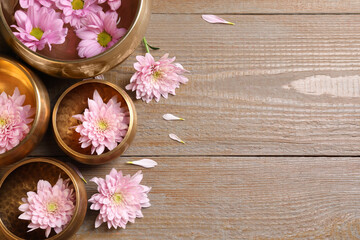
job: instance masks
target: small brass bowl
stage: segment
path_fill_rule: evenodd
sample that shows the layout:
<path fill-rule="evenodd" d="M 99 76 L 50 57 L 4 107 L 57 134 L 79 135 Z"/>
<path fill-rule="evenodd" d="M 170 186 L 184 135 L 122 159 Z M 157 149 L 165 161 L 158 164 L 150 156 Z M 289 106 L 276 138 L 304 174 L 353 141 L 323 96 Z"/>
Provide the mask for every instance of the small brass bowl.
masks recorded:
<path fill-rule="evenodd" d="M 76 83 L 69 88 L 60 96 L 55 105 L 52 116 L 53 131 L 57 142 L 60 148 L 68 155 L 81 163 L 94 165 L 103 164 L 112 160 L 118 157 L 129 147 L 135 136 L 137 124 L 137 117 L 134 103 L 126 92 L 118 86 L 109 82 L 101 80 L 87 80 Z M 79 142 L 80 134 L 76 132 L 74 127 L 80 124 L 75 118 L 71 116 L 78 114 L 82 114 L 87 107 L 88 109 L 88 98 L 92 99 L 94 90 L 97 90 L 105 103 L 107 103 L 113 96 L 117 96 L 117 100 L 121 102 L 121 107 L 126 109 L 129 113 L 129 118 L 130 118 L 128 130 L 123 140 L 119 143 L 117 147 L 110 151 L 106 151 L 99 155 L 95 154 L 91 156 L 91 147 L 85 148 L 81 148 L 81 144 Z"/>
<path fill-rule="evenodd" d="M 33 120 L 30 131 L 24 139 L 14 148 L 0 155 L 0 167 L 11 164 L 23 158 L 29 154 L 41 140 L 46 131 L 50 116 L 50 105 L 48 93 L 45 87 L 38 77 L 33 72 L 23 65 L 11 59 L 1 56 L 0 57 L 0 93 L 4 91 L 9 95 L 12 95 L 15 88 L 18 87 L 21 94 L 27 96 L 24 105 L 30 104 L 33 108 L 36 108 L 36 112 L 34 116 L 32 116 Z"/>
<path fill-rule="evenodd" d="M 54 186 L 60 174 L 63 179 L 70 178 L 73 185 L 76 196 L 76 204 L 74 214 L 69 224 L 59 234 L 55 234 L 54 230 L 52 230 L 48 240 L 68 240 L 80 227 L 85 217 L 87 209 L 87 195 L 84 184 L 75 171 L 64 163 L 54 159 L 46 158 L 33 158 L 22 161 L 13 166 L 0 180 L 0 231 L 6 239 L 19 240 L 25 239 L 30 240 L 38 240 L 45 239 L 45 231 L 40 229 L 35 230 L 27 233 L 29 221 L 18 219 L 18 216 L 22 213 L 18 208 L 21 204 L 21 198 L 26 196 L 27 191 L 36 191 L 37 183 L 40 180 L 47 180 Z"/>
<path fill-rule="evenodd" d="M 9 46 L 27 63 L 37 69 L 47 74 L 58 77 L 71 78 L 89 78 L 104 73 L 122 62 L 133 52 L 140 42 L 145 33 L 151 15 L 151 11 L 152 0 L 136 0 L 122 1 L 122 4 L 118 11 L 121 20 L 118 27 L 124 27 L 128 30 L 125 36 L 123 36 L 119 42 L 105 52 L 90 58 L 85 59 L 81 59 L 77 56 L 76 47 L 80 40 L 75 35 L 75 33 L 69 31 L 68 38 L 64 44 L 58 45 L 52 45 L 52 51 L 45 50 L 37 52 L 32 51 L 19 41 L 14 35 L 11 28 L 9 26 L 15 23 L 14 13 L 19 7 L 18 0 L 5 0 L 0 2 L 0 32 Z"/>

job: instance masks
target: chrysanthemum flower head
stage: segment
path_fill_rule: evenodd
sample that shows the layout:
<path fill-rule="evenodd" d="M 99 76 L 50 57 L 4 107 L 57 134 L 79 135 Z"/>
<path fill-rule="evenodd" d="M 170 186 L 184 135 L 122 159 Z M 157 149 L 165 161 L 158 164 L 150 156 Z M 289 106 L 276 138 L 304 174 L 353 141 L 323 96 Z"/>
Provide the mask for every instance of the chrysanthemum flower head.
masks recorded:
<path fill-rule="evenodd" d="M 26 46 L 32 50 L 35 51 L 44 49 L 46 43 L 51 51 L 51 44 L 60 44 L 64 43 L 68 30 L 67 28 L 63 28 L 64 23 L 60 17 L 60 13 L 56 13 L 54 9 L 44 7 L 40 7 L 36 4 L 28 8 L 26 12 L 19 10 L 15 12 L 15 19 L 18 25 L 10 25 L 13 27 L 19 32 L 14 32 L 14 35 Z"/>
<path fill-rule="evenodd" d="M 167 98 L 169 93 L 175 96 L 175 89 L 180 87 L 180 83 L 186 83 L 189 81 L 185 76 L 181 75 L 187 71 L 181 66 L 183 65 L 176 63 L 172 63 L 175 61 L 175 57 L 173 58 L 168 58 L 168 54 L 165 54 L 159 61 L 155 61 L 153 57 L 150 53 L 146 53 L 145 57 L 143 56 L 137 56 L 136 58 L 138 62 L 133 65 L 137 72 L 132 76 L 130 83 L 126 87 L 127 91 L 128 90 L 136 91 L 136 98 L 147 102 L 150 102 L 154 97 L 156 101 L 159 101 L 161 96 Z"/>
<path fill-rule="evenodd" d="M 143 177 L 141 170 L 131 177 L 130 175 L 123 176 L 122 172 L 112 169 L 109 175 L 106 175 L 105 179 L 96 177 L 90 180 L 98 185 L 98 193 L 94 194 L 89 200 L 92 204 L 89 209 L 100 211 L 95 222 L 95 228 L 99 227 L 103 222 L 107 223 L 109 229 L 112 227 L 116 229 L 118 227 L 125 228 L 128 222 L 134 223 L 136 218 L 144 217 L 141 211 L 141 208 L 151 206 L 147 195 L 151 188 L 140 184 Z"/>
<path fill-rule="evenodd" d="M 19 144 L 21 140 L 23 140 L 30 130 L 29 124 L 34 120 L 30 118 L 35 112 L 34 108 L 33 110 L 30 105 L 23 106 L 25 99 L 25 95 L 20 95 L 19 89 L 15 88 L 13 95 L 9 97 L 4 91 L 0 95 L 0 154 L 4 153 L 9 150 L 10 150 Z"/>
<path fill-rule="evenodd" d="M 105 51 L 111 47 L 118 42 L 121 37 L 124 36 L 127 30 L 124 28 L 117 28 L 117 24 L 118 14 L 113 11 L 108 11 L 105 13 L 102 11 L 100 11 L 95 14 L 88 14 L 86 18 L 83 19 L 83 27 L 77 30 L 76 34 L 81 40 L 78 46 L 78 55 L 82 58 L 89 58 L 99 54 Z"/>
<path fill-rule="evenodd" d="M 23 203 L 18 209 L 23 212 L 19 217 L 19 219 L 27 220 L 31 221 L 29 225 L 30 231 L 41 228 L 45 230 L 45 236 L 48 237 L 52 228 L 58 234 L 63 230 L 70 221 L 73 215 L 75 207 L 75 196 L 73 188 L 69 184 L 70 180 L 63 181 L 60 177 L 56 184 L 53 187 L 48 181 L 40 180 L 37 185 L 37 192 L 27 192 L 27 198 L 22 198 Z"/>
<path fill-rule="evenodd" d="M 88 99 L 88 108 L 86 108 L 83 114 L 74 115 L 73 117 L 82 122 L 81 124 L 76 127 L 75 131 L 80 134 L 80 139 L 81 147 L 84 148 L 91 146 L 91 155 L 95 152 L 99 155 L 104 152 L 105 148 L 112 150 L 122 141 L 127 132 L 129 121 L 128 113 L 127 113 L 124 108 L 120 108 L 121 102 L 117 102 L 116 95 L 105 104 L 102 99 L 97 90 L 94 90 L 93 99 Z"/>
<path fill-rule="evenodd" d="M 81 19 L 87 16 L 87 15 L 91 13 L 95 13 L 102 10 L 102 8 L 101 7 L 97 5 L 97 0 L 58 0 L 60 1 L 56 1 L 56 5 L 59 9 L 63 11 L 63 19 L 65 23 L 70 23 L 70 25 L 76 28 L 76 29 L 82 27 L 82 24 Z"/>

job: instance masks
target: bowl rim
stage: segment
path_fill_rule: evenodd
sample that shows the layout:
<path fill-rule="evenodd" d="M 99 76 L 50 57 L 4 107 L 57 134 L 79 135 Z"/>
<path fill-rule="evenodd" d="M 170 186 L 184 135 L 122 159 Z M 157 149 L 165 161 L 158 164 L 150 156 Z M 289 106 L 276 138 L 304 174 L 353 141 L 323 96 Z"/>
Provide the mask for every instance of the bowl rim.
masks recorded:
<path fill-rule="evenodd" d="M 106 54 L 112 51 L 118 46 L 122 44 L 128 36 L 133 30 L 138 23 L 139 23 L 140 13 L 144 7 L 144 1 L 148 1 L 146 0 L 137 0 L 138 4 L 136 12 L 135 17 L 125 35 L 115 44 L 108 49 L 101 53 L 89 58 L 82 58 L 70 60 L 62 60 L 54 58 L 51 58 L 47 56 L 31 50 L 31 49 L 27 47 L 14 35 L 9 25 L 6 20 L 3 12 L 2 1 L 0 1 L 0 20 L 5 24 L 3 24 L 5 28 L 10 35 L 11 39 L 23 46 L 26 50 L 28 54 L 32 54 L 40 58 L 41 58 L 45 59 L 54 63 L 67 63 L 71 64 L 78 63 L 78 64 L 83 63 L 92 62 L 92 61 L 102 57 Z"/>
<path fill-rule="evenodd" d="M 17 169 L 27 164 L 34 163 L 47 163 L 55 166 L 59 168 L 65 172 L 72 182 L 73 184 L 76 195 L 76 203 L 75 210 L 73 216 L 71 220 L 65 228 L 59 233 L 50 238 L 45 238 L 48 240 L 52 240 L 56 237 L 60 237 L 65 233 L 68 228 L 70 228 L 75 220 L 75 216 L 79 213 L 80 205 L 80 189 L 78 184 L 74 176 L 76 173 L 71 167 L 60 161 L 53 158 L 43 157 L 38 158 L 33 158 L 27 159 L 17 163 L 13 166 L 4 174 L 0 180 L 0 189 L 7 177 Z M 7 234 L 13 238 L 17 240 L 27 240 L 17 236 L 10 231 L 4 224 L 0 217 L 0 228 Z"/>
<path fill-rule="evenodd" d="M 87 80 L 78 82 L 74 84 L 64 91 L 58 99 L 54 107 L 52 114 L 52 122 L 53 130 L 55 137 L 58 142 L 64 149 L 66 153 L 70 153 L 71 155 L 76 156 L 82 159 L 87 159 L 91 161 L 96 159 L 105 157 L 110 156 L 115 152 L 123 147 L 127 142 L 127 141 L 131 136 L 132 132 L 135 127 L 135 114 L 136 116 L 135 108 L 131 99 L 129 95 L 121 88 L 117 85 L 107 81 L 94 79 L 92 80 Z M 65 143 L 62 139 L 59 133 L 56 122 L 57 118 L 57 114 L 60 104 L 67 94 L 76 88 L 82 85 L 88 84 L 92 83 L 106 85 L 112 88 L 118 92 L 124 99 L 128 109 L 130 118 L 128 127 L 127 132 L 125 136 L 121 142 L 112 150 L 102 154 L 98 155 L 89 155 L 80 153 L 74 150 Z"/>
<path fill-rule="evenodd" d="M 34 92 L 36 105 L 35 108 L 35 115 L 33 120 L 31 123 L 31 128 L 23 140 L 20 141 L 18 145 L 2 154 L 0 154 L 0 158 L 8 156 L 13 154 L 13 152 L 17 151 L 17 149 L 23 146 L 31 137 L 34 133 L 36 129 L 35 129 L 38 124 L 40 117 L 40 105 L 41 101 L 40 97 L 39 84 L 36 82 L 40 79 L 38 79 L 31 74 L 23 65 L 10 58 L 8 58 L 2 55 L 0 55 L 0 61 L 4 60 L 8 62 L 13 65 L 25 74 L 27 78 L 30 82 L 33 88 Z M 35 106 L 31 106 L 32 108 Z"/>

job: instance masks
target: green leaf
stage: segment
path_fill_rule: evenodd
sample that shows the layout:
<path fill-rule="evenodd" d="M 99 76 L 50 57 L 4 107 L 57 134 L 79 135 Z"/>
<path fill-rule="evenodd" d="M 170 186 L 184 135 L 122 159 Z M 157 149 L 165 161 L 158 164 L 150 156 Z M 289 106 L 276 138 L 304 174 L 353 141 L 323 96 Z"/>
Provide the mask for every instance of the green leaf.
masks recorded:
<path fill-rule="evenodd" d="M 150 46 L 152 45 L 147 44 L 148 46 L 149 47 L 153 50 L 159 50 L 161 48 Z"/>

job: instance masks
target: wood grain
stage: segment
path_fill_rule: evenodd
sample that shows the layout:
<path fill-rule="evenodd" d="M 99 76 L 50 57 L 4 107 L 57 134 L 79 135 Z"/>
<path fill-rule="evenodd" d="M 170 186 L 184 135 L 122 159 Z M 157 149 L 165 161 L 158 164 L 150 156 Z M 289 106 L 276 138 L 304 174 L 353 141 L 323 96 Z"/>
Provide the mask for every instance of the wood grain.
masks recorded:
<path fill-rule="evenodd" d="M 104 225 L 94 231 L 94 221 L 98 212 L 89 209 L 84 224 L 72 240 L 132 239 L 273 239 L 358 239 L 360 232 L 360 184 L 360 158 L 295 158 L 282 157 L 278 158 L 268 157 L 264 158 L 214 157 L 153 157 L 159 164 L 156 168 L 143 170 L 144 176 L 142 184 L 153 187 L 149 195 L 152 206 L 143 210 L 144 218 L 136 220 L 136 224 L 129 224 L 126 230 L 108 230 Z M 122 158 L 110 164 L 99 166 L 86 166 L 78 165 L 87 180 L 95 176 L 101 177 L 110 172 L 112 167 L 122 171 L 126 174 L 133 174 L 141 168 L 123 164 L 131 158 Z M 96 185 L 90 182 L 86 186 L 89 197 L 96 192 Z"/>
<path fill-rule="evenodd" d="M 177 96 L 148 104 L 135 99 L 139 123 L 137 137 L 123 157 L 103 166 L 87 166 L 75 163 L 87 178 L 105 176 L 113 167 L 133 175 L 140 168 L 123 164 L 128 160 L 136 160 L 143 157 L 155 159 L 159 164 L 157 168 L 144 170 L 143 184 L 153 187 L 150 196 L 152 207 L 143 210 L 145 217 L 128 226 L 126 230 L 107 230 L 104 225 L 94 231 L 94 221 L 97 213 L 89 209 L 84 224 L 72 240 L 133 239 L 360 239 L 360 157 L 359 143 L 360 117 L 359 87 L 360 51 L 360 1 L 304 0 L 267 0 L 237 1 L 154 0 L 152 20 L 146 36 L 150 44 L 162 48 L 151 53 L 157 58 L 167 52 L 190 71 L 188 84 L 177 90 Z M 134 72 L 135 56 L 145 54 L 141 45 L 128 60 L 104 75 L 106 79 L 124 87 Z M 31 156 L 58 156 L 65 161 L 70 160 L 57 148 L 50 129 L 40 145 Z M 60 80 L 42 76 L 48 88 L 53 106 L 58 96 L 75 80 Z M 219 14 L 227 20 L 235 22 L 235 26 L 211 25 L 201 19 L 201 13 Z M 165 113 L 172 113 L 185 118 L 184 122 L 166 122 L 160 117 Z M 184 145 L 172 141 L 166 136 L 170 133 L 175 133 L 188 143 Z M 88 183 L 87 190 L 89 196 L 97 191 L 94 183 Z M 1 177 L 7 168 L 0 169 Z M 340 156 L 338 157 L 313 157 L 318 156 Z"/>
<path fill-rule="evenodd" d="M 155 13 L 173 13 L 177 14 L 181 13 L 192 14 L 202 14 L 206 13 L 221 14 L 272 14 L 305 13 L 359 13 L 360 9 L 360 0 L 281 0 L 229 0 L 225 1 L 217 0 L 206 1 L 204 0 L 200 1 L 196 0 L 154 0 L 154 6 L 152 11 Z"/>
<path fill-rule="evenodd" d="M 133 144 L 127 152 L 125 156 L 158 155 L 350 155 L 360 155 L 360 109 L 359 98 L 350 94 L 357 87 L 345 81 L 337 83 L 339 88 L 349 91 L 350 97 L 335 97 L 327 94 L 315 95 L 292 88 L 291 84 L 295 81 L 318 75 L 325 75 L 333 78 L 359 75 L 360 65 L 360 40 L 358 31 L 360 27 L 360 16 L 347 15 L 334 17 L 326 15 L 304 16 L 295 15 L 275 16 L 225 16 L 231 21 L 238 22 L 236 26 L 212 25 L 205 22 L 198 16 L 190 15 L 170 15 L 154 14 L 146 36 L 151 45 L 160 46 L 161 50 L 152 52 L 156 58 L 168 52 L 187 68 L 191 73 L 187 75 L 191 81 L 177 90 L 177 96 L 148 104 L 138 100 L 135 101 L 139 119 L 139 125 L 137 135 Z M 132 66 L 135 61 L 135 56 L 144 54 L 144 49 L 140 46 L 127 61 L 105 75 L 106 79 L 116 83 L 122 87 L 126 85 L 134 71 Z M 49 133 L 42 145 L 37 148 L 32 155 L 62 155 Z M 47 80 L 47 85 L 54 102 L 62 90 L 72 82 Z M 184 122 L 165 122 L 161 116 L 165 113 L 172 113 L 185 118 Z M 175 133 L 188 143 L 183 145 L 168 139 L 168 133 Z M 313 86 L 321 91 L 330 84 Z"/>

